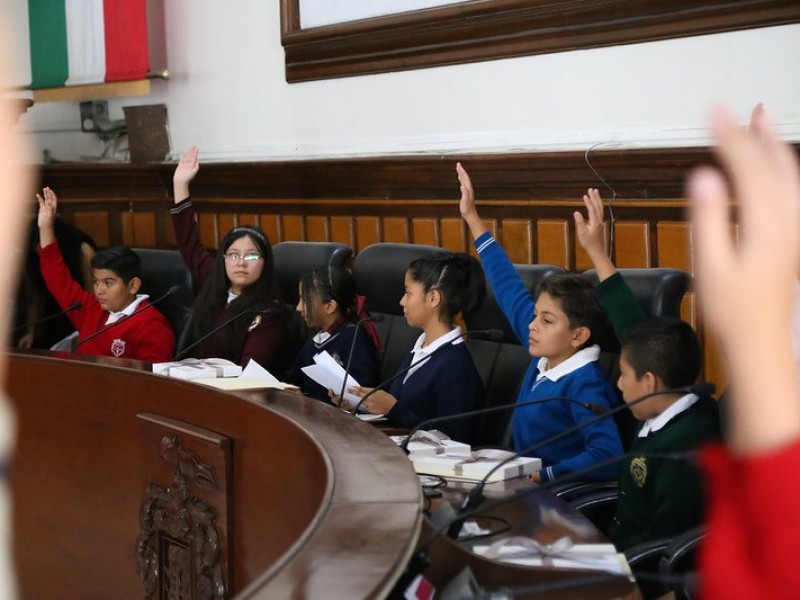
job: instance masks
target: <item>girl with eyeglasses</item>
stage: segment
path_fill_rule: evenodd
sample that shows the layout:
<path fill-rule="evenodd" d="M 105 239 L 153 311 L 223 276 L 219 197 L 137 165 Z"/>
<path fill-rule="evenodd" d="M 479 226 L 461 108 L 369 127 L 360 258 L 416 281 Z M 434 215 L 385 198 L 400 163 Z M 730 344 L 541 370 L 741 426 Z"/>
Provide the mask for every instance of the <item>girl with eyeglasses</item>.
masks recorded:
<path fill-rule="evenodd" d="M 173 176 L 174 205 L 170 210 L 178 246 L 184 261 L 192 273 L 195 283 L 199 290 L 194 306 L 190 341 L 199 340 L 228 320 L 234 319 L 231 323 L 198 345 L 193 352 L 193 356 L 225 358 L 245 367 L 251 358 L 272 372 L 279 372 L 286 366 L 279 351 L 288 337 L 288 315 L 283 305 L 273 294 L 273 265 L 271 244 L 263 230 L 259 227 L 244 225 L 233 228 L 223 239 L 216 258 L 201 243 L 188 186 L 199 170 L 198 147 L 191 147 L 181 158 Z"/>
<path fill-rule="evenodd" d="M 362 385 L 372 386 L 379 382 L 381 342 L 374 324 L 366 319 L 370 317 L 363 309 L 363 297 L 356 295 L 355 281 L 350 271 L 341 266 L 325 265 L 304 274 L 299 281 L 299 300 L 296 309 L 311 330 L 318 330 L 313 337 L 307 340 L 301 349 L 293 367 L 284 380 L 295 384 L 307 395 L 327 403 L 331 402 L 329 391 L 306 375 L 301 368 L 315 364 L 314 357 L 324 350 L 347 371 L 348 366 L 352 377 Z M 340 389 L 332 390 L 338 396 Z"/>

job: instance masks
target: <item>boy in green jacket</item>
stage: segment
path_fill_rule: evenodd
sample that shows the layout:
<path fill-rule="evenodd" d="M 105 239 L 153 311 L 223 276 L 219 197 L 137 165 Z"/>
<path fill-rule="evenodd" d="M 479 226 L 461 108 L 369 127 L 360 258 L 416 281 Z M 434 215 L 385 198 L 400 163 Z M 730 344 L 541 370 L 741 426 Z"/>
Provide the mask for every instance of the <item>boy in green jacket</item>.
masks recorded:
<path fill-rule="evenodd" d="M 658 395 L 630 407 L 632 413 L 642 423 L 630 451 L 638 454 L 624 463 L 619 483 L 620 494 L 614 519 L 609 530 L 610 540 L 621 550 L 650 540 L 675 536 L 701 523 L 704 505 L 702 481 L 696 467 L 679 458 L 660 458 L 653 456 L 689 452 L 720 437 L 718 408 L 714 399 L 679 393 Z M 596 268 L 600 281 L 598 292 L 621 343 L 619 388 L 626 403 L 650 393 L 689 386 L 696 382 L 702 365 L 702 354 L 696 334 L 689 324 L 675 318 L 649 318 L 605 252 L 602 201 L 598 192 L 590 189 L 584 199 L 587 209 L 588 221 L 579 212 L 575 213 L 577 236 Z"/>

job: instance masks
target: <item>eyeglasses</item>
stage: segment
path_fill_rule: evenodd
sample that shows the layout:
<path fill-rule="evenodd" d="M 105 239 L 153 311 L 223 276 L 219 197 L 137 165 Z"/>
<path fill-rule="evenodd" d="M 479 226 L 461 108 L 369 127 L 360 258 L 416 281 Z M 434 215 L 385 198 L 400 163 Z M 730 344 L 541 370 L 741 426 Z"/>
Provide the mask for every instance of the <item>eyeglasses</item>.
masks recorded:
<path fill-rule="evenodd" d="M 223 255 L 226 261 L 230 263 L 237 263 L 241 260 L 244 260 L 246 262 L 252 262 L 257 261 L 262 259 L 262 256 L 260 254 L 253 252 L 249 252 L 243 255 L 242 255 L 237 252 L 230 252 Z"/>

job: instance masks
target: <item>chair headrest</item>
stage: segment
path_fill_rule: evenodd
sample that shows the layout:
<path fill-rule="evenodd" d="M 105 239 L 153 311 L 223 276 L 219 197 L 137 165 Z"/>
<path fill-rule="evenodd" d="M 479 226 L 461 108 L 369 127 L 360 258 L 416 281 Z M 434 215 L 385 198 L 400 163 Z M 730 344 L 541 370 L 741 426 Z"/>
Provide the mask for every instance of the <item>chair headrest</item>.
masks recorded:
<path fill-rule="evenodd" d="M 366 247 L 357 254 L 352 268 L 358 293 L 366 296 L 366 309 L 371 312 L 399 315 L 404 314 L 399 303 L 404 292 L 404 277 L 410 263 L 419 258 L 448 255 L 448 251 L 440 247 L 415 244 L 391 243 L 378 243 Z"/>
<path fill-rule="evenodd" d="M 652 317 L 680 317 L 680 310 L 681 302 L 691 282 L 692 276 L 688 273 L 679 269 L 663 268 L 624 268 L 618 270 L 648 315 Z M 593 269 L 585 272 L 595 285 L 599 282 L 596 271 Z"/>
<path fill-rule="evenodd" d="M 329 264 L 341 266 L 346 266 L 353 252 L 351 248 L 344 244 L 332 242 L 309 242 L 285 241 L 272 246 L 274 266 L 274 282 L 276 293 L 288 304 L 296 305 L 298 300 L 298 283 L 302 275 L 316 268 Z"/>

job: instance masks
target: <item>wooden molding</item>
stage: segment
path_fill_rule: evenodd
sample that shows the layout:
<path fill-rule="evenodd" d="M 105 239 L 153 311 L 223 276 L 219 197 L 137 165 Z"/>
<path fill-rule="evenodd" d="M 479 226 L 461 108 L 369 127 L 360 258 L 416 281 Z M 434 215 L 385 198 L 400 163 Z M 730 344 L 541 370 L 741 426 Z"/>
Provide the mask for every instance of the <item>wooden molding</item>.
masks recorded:
<path fill-rule="evenodd" d="M 382 158 L 362 158 L 244 163 L 205 163 L 192 186 L 193 197 L 212 199 L 251 199 L 257 201 L 340 199 L 391 202 L 395 200 L 423 200 L 420 210 L 431 200 L 449 201 L 459 198 L 455 164 L 460 160 L 470 173 L 479 199 L 517 201 L 579 199 L 588 187 L 603 187 L 587 164 L 583 152 L 465 155 L 449 157 L 445 160 L 438 156 L 417 156 Z M 714 162 L 708 148 L 675 148 L 667 149 L 599 151 L 590 155 L 591 166 L 615 189 L 619 199 L 636 200 L 682 198 L 686 174 L 691 167 Z M 42 183 L 58 191 L 60 198 L 84 201 L 139 201 L 146 199 L 169 201 L 175 164 L 134 165 L 127 163 L 109 164 L 59 163 L 42 167 Z M 611 196 L 609 190 L 601 190 L 606 197 Z"/>
<path fill-rule="evenodd" d="M 477 0 L 447 6 L 308 29 L 300 29 L 300 0 L 281 0 L 282 42 L 285 50 L 287 82 L 295 82 L 438 66 L 691 36 L 800 22 L 800 3 L 790 0 L 622 0 Z"/>

